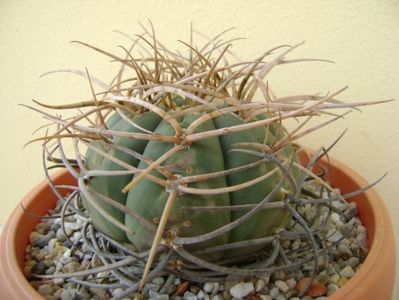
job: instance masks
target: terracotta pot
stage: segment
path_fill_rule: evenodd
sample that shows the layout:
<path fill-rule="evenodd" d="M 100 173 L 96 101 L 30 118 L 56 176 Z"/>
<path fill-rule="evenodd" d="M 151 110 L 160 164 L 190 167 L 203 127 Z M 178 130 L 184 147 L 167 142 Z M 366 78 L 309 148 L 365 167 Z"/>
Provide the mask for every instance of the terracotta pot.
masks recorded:
<path fill-rule="evenodd" d="M 355 275 L 329 299 L 334 300 L 342 299 L 349 300 L 391 300 L 393 288 L 395 267 L 395 255 L 393 229 L 388 212 L 382 200 L 374 189 L 369 189 L 366 193 L 351 199 L 358 204 L 360 218 L 367 228 L 370 247 L 370 251 L 364 263 Z M 17 206 L 8 220 L 1 235 L 0 246 L 0 287 L 1 299 L 7 300 L 12 299 L 44 299 L 28 282 L 23 275 L 24 252 L 29 240 L 29 235 L 40 220 L 25 213 L 21 207 Z M 367 185 L 367 182 L 354 171 L 336 160 L 324 164 L 332 170 L 328 173 L 328 178 L 332 185 L 341 189 L 342 193 L 346 193 Z M 51 208 L 55 206 L 56 199 L 47 183 L 43 182 L 31 191 L 22 201 L 25 208 L 29 211 L 42 216 Z M 63 171 L 56 174 L 53 178 L 56 183 L 72 184 L 73 180 L 67 172 Z"/>

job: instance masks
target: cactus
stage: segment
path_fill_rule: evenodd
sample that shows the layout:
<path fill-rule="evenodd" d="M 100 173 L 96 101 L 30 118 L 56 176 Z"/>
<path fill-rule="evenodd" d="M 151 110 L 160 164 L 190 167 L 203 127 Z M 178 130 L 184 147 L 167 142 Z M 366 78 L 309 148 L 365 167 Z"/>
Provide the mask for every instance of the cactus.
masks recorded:
<path fill-rule="evenodd" d="M 270 141 L 274 140 L 273 134 L 267 126 L 227 135 L 200 140 L 186 145 L 157 141 L 136 140 L 123 138 L 113 142 L 117 145 L 122 145 L 141 154 L 148 159 L 154 161 L 172 151 L 175 153 L 162 162 L 172 172 L 167 179 L 171 181 L 176 180 L 182 181 L 189 176 L 202 176 L 201 180 L 189 183 L 186 188 L 193 189 L 192 194 L 183 192 L 177 196 L 174 207 L 169 216 L 165 230 L 169 230 L 182 237 L 189 237 L 213 231 L 241 217 L 243 212 L 217 212 L 196 211 L 190 207 L 203 207 L 257 204 L 267 196 L 282 177 L 269 162 L 257 163 L 256 166 L 223 176 L 212 177 L 211 174 L 245 166 L 256 162 L 260 159 L 249 153 L 233 151 L 236 143 L 254 143 L 263 144 L 267 129 Z M 116 179 L 110 176 L 90 179 L 87 188 L 116 200 L 156 225 L 159 221 L 168 196 L 168 189 L 148 179 L 144 178 L 125 194 L 121 191 L 132 179 L 133 175 L 122 175 Z M 287 210 L 280 208 L 258 212 L 252 219 L 208 242 L 198 244 L 195 248 L 200 249 L 223 244 L 265 237 L 286 226 L 290 216 Z M 150 249 L 153 233 L 138 220 L 104 203 L 93 195 L 93 199 L 115 218 L 134 232 L 125 236 L 123 231 L 111 223 L 94 209 L 88 201 L 84 201 L 95 226 L 116 240 L 129 241 L 140 251 Z M 173 137 L 175 133 L 171 125 L 165 120 L 161 121 L 158 115 L 151 113 L 143 113 L 131 120 L 141 126 L 155 133 Z M 196 133 L 243 124 L 243 119 L 234 114 L 220 115 L 213 120 L 207 120 L 197 127 Z M 90 170 L 100 169 L 106 171 L 124 169 L 90 148 L 86 156 L 86 167 Z M 107 154 L 141 170 L 146 170 L 150 164 L 109 148 Z M 183 131 L 188 129 L 192 123 L 207 114 L 198 112 L 182 117 L 179 123 Z M 111 118 L 107 125 L 110 130 L 122 130 L 132 132 L 139 130 L 122 119 L 114 125 Z M 262 177 L 268 177 L 250 186 L 239 188 L 244 184 Z M 284 197 L 279 190 L 271 201 L 281 201 Z M 153 170 L 150 174 L 161 178 L 166 178 L 159 172 Z M 295 155 L 290 147 L 286 154 Z M 234 192 L 223 191 L 235 186 Z M 220 188 L 221 192 L 215 190 Z"/>
<path fill-rule="evenodd" d="M 297 95 L 286 97 L 274 97 L 265 79 L 274 67 L 289 63 L 305 61 L 324 61 L 315 59 L 289 60 L 285 57 L 300 45 L 275 47 L 251 62 L 229 62 L 230 42 L 219 42 L 218 37 L 208 40 L 202 48 L 187 43 L 188 56 L 170 51 L 157 41 L 153 32 L 144 29 L 146 34 L 137 38 L 124 58 L 111 54 L 88 44 L 79 43 L 104 54 L 121 63 L 121 70 L 109 85 L 86 72 L 66 70 L 60 72 L 72 72 L 87 78 L 93 93 L 92 100 L 60 106 L 36 103 L 46 108 L 79 112 L 71 117 L 63 118 L 33 107 L 56 125 L 54 132 L 36 140 L 44 141 L 44 155 L 58 166 L 66 167 L 77 180 L 77 186 L 67 199 L 57 193 L 66 202 L 65 211 L 89 215 L 83 233 L 106 264 L 111 264 L 110 244 L 128 257 L 116 264 L 125 271 L 114 276 L 132 285 L 130 292 L 138 288 L 137 282 L 167 270 L 187 279 L 219 281 L 230 275 L 242 277 L 284 269 L 290 269 L 305 262 L 285 264 L 287 257 L 278 258 L 281 251 L 279 240 L 292 234 L 287 226 L 293 218 L 303 227 L 316 265 L 319 247 L 314 234 L 296 209 L 303 201 L 306 180 L 313 178 L 339 200 L 344 199 L 317 175 L 312 173 L 312 167 L 324 153 L 318 151 L 307 167 L 300 166 L 298 155 L 298 139 L 342 117 L 327 111 L 336 108 L 351 108 L 371 103 L 345 103 L 335 98 L 344 89 L 326 96 L 310 95 Z M 309 120 L 320 114 L 330 115 L 332 119 L 306 130 L 302 130 Z M 149 45 L 148 57 L 134 57 L 131 50 L 138 44 Z M 283 127 L 282 121 L 293 118 L 300 120 L 296 128 L 288 130 Z M 140 269 L 128 278 L 124 275 L 129 264 Z M 67 158 L 66 141 L 72 141 L 71 149 L 73 158 Z M 93 82 L 103 88 L 104 92 L 94 93 Z M 133 71 L 133 75 L 125 75 L 126 69 Z M 54 157 L 57 149 L 61 158 Z"/>

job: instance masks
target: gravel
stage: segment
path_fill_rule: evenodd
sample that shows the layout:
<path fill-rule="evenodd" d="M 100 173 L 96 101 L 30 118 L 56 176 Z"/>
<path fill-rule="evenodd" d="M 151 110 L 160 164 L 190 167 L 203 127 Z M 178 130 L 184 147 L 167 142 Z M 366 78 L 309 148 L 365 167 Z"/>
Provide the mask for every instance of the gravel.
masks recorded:
<path fill-rule="evenodd" d="M 155 278 L 145 285 L 140 299 L 162 300 L 212 300 L 235 299 L 258 300 L 322 300 L 333 294 L 351 278 L 359 267 L 367 254 L 367 231 L 356 216 L 357 209 L 354 204 L 347 204 L 332 202 L 333 206 L 343 212 L 343 217 L 337 213 L 325 211 L 314 206 L 305 205 L 298 209 L 300 214 L 313 223 L 312 227 L 318 227 L 329 213 L 330 218 L 324 233 L 327 238 L 326 246 L 330 247 L 328 252 L 319 256 L 318 272 L 316 276 L 317 285 L 310 289 L 305 296 L 299 297 L 298 292 L 300 280 L 311 278 L 312 262 L 300 269 L 291 271 L 279 271 L 268 275 L 262 274 L 255 278 L 250 278 L 245 281 L 237 281 L 233 279 L 223 283 L 207 282 L 203 284 L 188 282 L 173 275 L 167 275 Z M 84 270 L 89 267 L 102 266 L 101 262 L 84 243 L 80 233 L 83 223 L 79 216 L 69 216 L 65 225 L 67 237 L 61 228 L 59 219 L 43 219 L 30 235 L 30 244 L 26 247 L 24 272 L 33 287 L 46 299 L 58 299 L 65 300 L 78 299 L 82 300 L 89 299 L 101 300 L 116 297 L 124 292 L 122 288 L 110 289 L 103 289 L 94 287 L 88 288 L 65 279 L 37 279 L 31 274 L 46 275 Z M 282 246 L 284 251 L 294 251 L 307 245 L 301 239 L 283 241 Z M 97 275 L 97 283 L 101 283 L 108 273 L 104 272 Z M 311 297 L 312 288 L 316 291 L 322 290 L 324 294 Z M 55 214 L 60 213 L 61 203 L 51 212 Z M 123 300 L 132 299 L 138 299 L 137 295 Z M 333 244 L 339 240 L 339 245 Z M 80 245 L 76 248 L 73 244 Z"/>

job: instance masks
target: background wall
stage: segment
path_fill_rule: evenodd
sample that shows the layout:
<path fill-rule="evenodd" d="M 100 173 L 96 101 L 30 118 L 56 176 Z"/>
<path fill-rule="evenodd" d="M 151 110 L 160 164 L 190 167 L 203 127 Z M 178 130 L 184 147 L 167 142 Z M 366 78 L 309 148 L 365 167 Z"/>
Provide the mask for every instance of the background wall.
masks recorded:
<path fill-rule="evenodd" d="M 60 68 L 88 68 L 90 73 L 106 80 L 110 79 L 117 66 L 106 58 L 84 47 L 68 43 L 72 40 L 84 41 L 115 53 L 123 53 L 117 45 L 128 45 L 128 40 L 112 30 L 120 30 L 132 35 L 142 33 L 137 21 L 146 22 L 149 17 L 155 26 L 157 35 L 172 48 L 178 47 L 178 39 L 188 40 L 191 20 L 198 31 L 212 35 L 230 27 L 237 28 L 227 37 L 244 36 L 247 40 L 237 41 L 232 49 L 243 58 L 255 58 L 267 49 L 283 43 L 295 44 L 303 40 L 307 42 L 289 57 L 312 57 L 332 59 L 336 64 L 311 63 L 282 66 L 270 77 L 270 85 L 279 96 L 295 93 L 333 92 L 348 84 L 350 88 L 340 97 L 348 101 L 380 100 L 396 98 L 396 102 L 363 108 L 362 113 L 354 112 L 349 116 L 305 139 L 302 143 L 315 148 L 331 143 L 346 128 L 350 128 L 344 139 L 337 145 L 332 154 L 337 158 L 350 164 L 371 182 L 388 171 L 388 177 L 377 186 L 391 212 L 396 232 L 399 232 L 399 206 L 398 196 L 399 174 L 399 100 L 399 0 L 337 1 L 301 1 L 300 5 L 293 1 L 107 1 L 0 1 L 0 134 L 1 195 L 0 224 L 4 224 L 8 215 L 21 198 L 26 193 L 43 178 L 40 161 L 41 151 L 39 144 L 22 147 L 30 139 L 32 131 L 44 122 L 39 116 L 18 104 L 30 104 L 31 98 L 52 103 L 86 100 L 90 97 L 90 89 L 86 81 L 69 74 L 58 74 L 38 79 L 44 72 Z M 397 291 L 395 299 L 399 299 Z"/>

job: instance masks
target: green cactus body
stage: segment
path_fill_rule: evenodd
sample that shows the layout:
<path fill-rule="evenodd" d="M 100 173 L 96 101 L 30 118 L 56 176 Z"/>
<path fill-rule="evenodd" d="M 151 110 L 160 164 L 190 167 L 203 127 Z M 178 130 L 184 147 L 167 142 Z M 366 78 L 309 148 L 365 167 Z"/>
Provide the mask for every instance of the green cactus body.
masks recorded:
<path fill-rule="evenodd" d="M 209 195 L 194 195 L 184 194 L 178 196 L 172 211 L 168 219 L 167 229 L 171 229 L 180 236 L 194 236 L 212 231 L 230 222 L 230 214 L 223 212 L 202 212 L 184 209 L 189 206 L 225 206 L 230 204 L 229 194 Z M 217 136 L 195 142 L 185 149 L 174 154 L 163 164 L 174 170 L 175 175 L 189 176 L 225 170 L 223 155 Z M 168 195 L 164 188 L 144 178 L 129 193 L 126 205 L 131 209 L 150 220 L 160 220 Z M 126 225 L 136 232 L 129 236 L 130 241 L 140 250 L 147 250 L 151 245 L 152 241 L 150 232 L 132 217 L 126 215 Z M 150 141 L 143 154 L 150 159 L 155 160 L 172 148 L 173 145 L 157 141 Z M 195 182 L 188 186 L 195 188 L 204 188 L 208 189 L 226 187 L 227 185 L 225 177 L 219 177 L 210 180 Z M 198 249 L 227 243 L 230 235 L 226 233 L 209 241 L 196 245 Z M 174 131 L 166 121 L 162 121 L 155 132 L 160 134 L 173 135 Z M 186 128 L 201 115 L 195 114 L 183 118 L 180 123 L 183 128 Z M 199 126 L 197 132 L 215 129 L 212 121 L 208 121 Z M 146 163 L 141 161 L 138 167 L 143 169 L 147 167 Z M 153 175 L 161 176 L 156 171 Z"/>
<path fill-rule="evenodd" d="M 269 136 L 266 144 L 273 142 L 277 129 L 267 126 L 194 141 L 188 148 L 178 151 L 161 164 L 178 176 L 190 176 L 215 172 L 242 166 L 254 162 L 260 158 L 245 152 L 235 151 L 237 143 L 252 143 L 265 144 L 265 136 Z M 229 193 L 209 195 L 182 194 L 178 196 L 168 220 L 166 230 L 172 229 L 178 236 L 189 237 L 203 234 L 217 229 L 241 217 L 246 212 L 240 211 L 230 211 L 208 212 L 192 210 L 185 208 L 191 206 L 222 206 L 260 203 L 281 179 L 281 173 L 277 172 L 270 177 L 252 186 Z M 126 194 L 120 192 L 132 179 L 131 175 L 116 176 L 105 176 L 92 178 L 89 184 L 90 188 L 123 204 L 136 213 L 155 224 L 160 220 L 168 195 L 167 189 L 146 178 L 143 179 Z M 197 250 L 228 243 L 237 242 L 268 236 L 278 229 L 286 226 L 291 215 L 284 209 L 271 209 L 258 212 L 252 218 L 231 231 L 207 241 L 189 247 Z M 127 236 L 122 230 L 111 223 L 85 200 L 84 203 L 96 227 L 116 240 L 129 241 L 141 252 L 150 248 L 154 234 L 136 219 L 105 203 L 100 199 L 95 200 L 115 218 L 134 232 Z M 202 189 L 213 189 L 237 185 L 257 178 L 271 171 L 275 166 L 270 163 L 265 162 L 257 166 L 228 175 L 206 180 L 190 183 L 188 187 Z M 162 141 L 150 141 L 118 137 L 113 142 L 118 145 L 131 149 L 154 161 L 172 149 L 176 145 Z M 153 113 L 146 113 L 133 119 L 136 124 L 161 135 L 174 136 L 175 132 L 170 123 Z M 226 114 L 204 122 L 197 128 L 195 133 L 239 125 L 245 122 L 235 114 Z M 90 148 L 87 153 L 86 165 L 87 169 L 110 170 L 123 170 L 125 169 Z M 146 169 L 148 164 L 118 150 L 107 148 L 107 144 L 94 142 L 94 146 L 114 157 L 139 169 Z M 142 132 L 121 118 L 115 113 L 107 123 L 110 129 L 117 131 Z M 204 113 L 197 113 L 177 119 L 182 129 L 186 128 Z M 244 254 L 256 250 L 254 247 L 239 251 L 235 250 L 234 254 Z M 150 174 L 159 178 L 166 179 L 160 172 L 154 170 Z M 283 152 L 285 156 L 292 155 L 292 148 L 286 147 Z M 280 191 L 271 201 L 283 200 Z M 209 256 L 208 259 L 218 258 L 223 252 L 213 256 Z M 257 119 L 267 118 L 266 114 Z M 225 252 L 229 256 L 233 253 Z"/>
<path fill-rule="evenodd" d="M 89 188 L 114 200 L 122 204 L 126 203 L 126 194 L 121 192 L 124 186 L 130 182 L 132 175 L 123 175 L 121 176 L 104 176 L 91 178 L 89 182 Z M 82 194 L 83 202 L 90 216 L 92 221 L 98 229 L 117 240 L 124 241 L 128 241 L 125 232 L 110 222 L 87 201 L 85 201 L 85 197 Z M 87 152 L 85 165 L 90 170 L 125 170 L 123 167 L 108 159 L 94 150 L 89 148 Z M 109 155 L 134 167 L 138 165 L 138 159 L 121 151 L 112 148 L 104 143 L 96 142 L 92 144 L 98 149 L 105 152 Z M 107 126 L 110 130 L 129 132 L 142 132 L 141 130 L 133 126 L 115 113 L 107 122 Z M 113 143 L 117 145 L 122 146 L 142 154 L 148 140 L 134 139 L 123 137 L 116 137 Z M 148 112 L 132 119 L 134 123 L 148 130 L 154 130 L 161 120 L 158 115 Z M 125 217 L 123 212 L 116 208 L 106 203 L 97 197 L 93 197 L 100 206 L 107 212 L 119 221 L 123 223 Z"/>
<path fill-rule="evenodd" d="M 230 242 L 239 242 L 245 240 L 260 238 L 272 234 L 276 229 L 285 227 L 289 221 L 290 215 L 288 212 L 282 209 L 262 210 L 256 214 L 249 220 L 231 231 Z M 240 143 L 255 143 L 264 144 L 267 127 L 259 127 L 254 129 L 248 130 L 226 135 L 220 136 L 226 167 L 228 169 L 248 164 L 260 159 L 259 157 L 243 152 L 231 151 L 238 148 L 233 145 Z M 277 172 L 276 174 L 252 186 L 230 193 L 231 205 L 256 204 L 262 201 L 271 191 L 281 178 L 281 174 Z M 227 178 L 229 186 L 240 184 L 259 177 L 269 172 L 273 169 L 273 165 L 265 162 L 253 168 L 228 175 Z M 214 122 L 218 128 L 223 128 L 243 124 L 242 118 L 230 114 L 221 116 L 215 119 Z M 236 220 L 246 212 L 234 211 L 231 214 L 232 220 Z M 282 200 L 282 196 L 279 192 L 273 200 L 274 201 Z M 247 248 L 240 254 L 254 251 L 254 249 Z M 269 140 L 273 139 L 273 134 L 269 131 Z M 234 250 L 234 254 L 238 254 L 238 250 Z"/>

